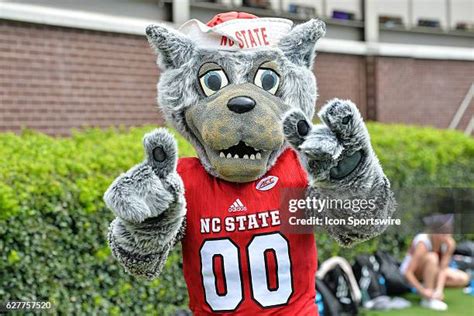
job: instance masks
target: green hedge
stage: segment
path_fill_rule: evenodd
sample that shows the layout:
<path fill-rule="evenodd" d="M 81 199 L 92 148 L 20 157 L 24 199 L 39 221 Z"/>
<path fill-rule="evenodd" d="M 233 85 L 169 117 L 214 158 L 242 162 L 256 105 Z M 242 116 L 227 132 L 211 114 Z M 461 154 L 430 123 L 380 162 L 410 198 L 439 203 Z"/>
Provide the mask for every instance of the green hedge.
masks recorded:
<path fill-rule="evenodd" d="M 161 277 L 153 281 L 138 280 L 125 274 L 112 257 L 106 243 L 107 226 L 114 216 L 104 206 L 101 195 L 116 176 L 141 160 L 143 156 L 141 141 L 143 134 L 154 127 L 149 126 L 127 130 L 90 130 L 78 133 L 68 138 L 54 138 L 26 130 L 22 135 L 0 134 L 0 301 L 17 300 L 51 300 L 62 313 L 98 313 L 124 314 L 143 312 L 150 314 L 170 314 L 175 308 L 186 304 L 187 294 L 181 271 L 180 250 L 173 252 Z M 447 186 L 474 187 L 474 140 L 456 132 L 439 131 L 432 129 L 377 124 L 371 123 L 370 129 L 374 146 L 394 186 Z M 392 248 L 398 247 L 397 240 L 377 239 L 350 250 L 341 250 L 325 236 L 318 236 L 319 255 L 322 260 L 333 254 L 352 255 L 356 252 L 376 249 L 381 246 Z M 194 155 L 193 148 L 178 136 L 180 153 L 185 156 Z"/>

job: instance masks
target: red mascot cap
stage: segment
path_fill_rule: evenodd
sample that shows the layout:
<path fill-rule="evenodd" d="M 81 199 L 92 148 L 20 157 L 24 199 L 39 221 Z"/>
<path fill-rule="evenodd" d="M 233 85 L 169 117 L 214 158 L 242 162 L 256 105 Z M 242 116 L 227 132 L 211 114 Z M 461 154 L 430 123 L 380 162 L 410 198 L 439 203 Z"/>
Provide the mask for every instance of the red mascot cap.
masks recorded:
<path fill-rule="evenodd" d="M 290 32 L 293 24 L 291 20 L 279 18 L 260 18 L 249 13 L 233 11 L 219 14 L 205 24 L 195 19 L 187 21 L 178 29 L 184 34 L 191 38 L 196 42 L 197 46 L 203 48 L 230 51 L 251 50 L 266 49 L 277 46 L 281 38 Z"/>

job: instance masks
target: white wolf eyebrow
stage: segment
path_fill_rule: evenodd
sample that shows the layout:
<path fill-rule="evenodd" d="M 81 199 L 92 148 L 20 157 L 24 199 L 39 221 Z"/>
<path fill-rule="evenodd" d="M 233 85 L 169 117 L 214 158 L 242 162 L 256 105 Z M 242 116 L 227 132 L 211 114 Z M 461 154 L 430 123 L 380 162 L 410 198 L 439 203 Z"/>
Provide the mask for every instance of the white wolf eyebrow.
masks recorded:
<path fill-rule="evenodd" d="M 260 64 L 258 68 L 266 68 L 274 70 L 278 72 L 279 68 L 277 62 L 273 60 L 269 60 L 271 61 L 266 61 Z"/>
<path fill-rule="evenodd" d="M 212 70 L 223 70 L 223 68 L 221 66 L 214 62 L 207 62 L 203 64 L 202 64 L 198 72 L 198 76 L 200 77 L 208 72 Z"/>

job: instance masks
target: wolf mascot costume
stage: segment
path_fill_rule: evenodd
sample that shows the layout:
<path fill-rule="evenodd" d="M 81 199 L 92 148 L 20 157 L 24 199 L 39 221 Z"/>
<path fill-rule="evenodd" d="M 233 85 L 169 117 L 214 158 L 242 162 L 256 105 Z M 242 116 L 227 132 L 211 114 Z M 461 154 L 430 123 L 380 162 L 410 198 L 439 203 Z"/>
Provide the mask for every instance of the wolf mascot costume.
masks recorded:
<path fill-rule="evenodd" d="M 368 133 L 358 110 L 352 102 L 335 99 L 327 103 L 318 114 L 323 124 L 312 125 L 317 92 L 316 82 L 312 70 L 316 41 L 325 34 L 325 23 L 315 19 L 293 27 L 290 20 L 275 18 L 260 18 L 244 13 L 232 12 L 218 15 L 206 25 L 196 20 L 188 21 L 177 31 L 162 25 L 149 26 L 146 31 L 149 42 L 157 52 L 161 74 L 158 86 L 158 102 L 166 118 L 196 149 L 199 158 L 177 159 L 176 139 L 164 129 L 156 130 L 144 136 L 146 160 L 115 179 L 105 194 L 105 202 L 117 217 L 110 225 L 109 242 L 114 255 L 130 274 L 152 278 L 158 276 L 171 249 L 181 240 L 183 251 L 183 269 L 189 292 L 190 308 L 196 316 L 222 312 L 241 315 L 318 315 L 314 301 L 317 255 L 314 234 L 291 234 L 283 232 L 279 192 L 286 187 L 303 187 L 310 197 L 375 200 L 374 209 L 356 212 L 345 209 L 325 209 L 318 213 L 330 218 L 387 218 L 393 213 L 395 203 L 387 180 L 371 146 Z M 354 226 L 327 226 L 326 231 L 344 246 L 370 238 L 382 232 L 385 226 Z"/>

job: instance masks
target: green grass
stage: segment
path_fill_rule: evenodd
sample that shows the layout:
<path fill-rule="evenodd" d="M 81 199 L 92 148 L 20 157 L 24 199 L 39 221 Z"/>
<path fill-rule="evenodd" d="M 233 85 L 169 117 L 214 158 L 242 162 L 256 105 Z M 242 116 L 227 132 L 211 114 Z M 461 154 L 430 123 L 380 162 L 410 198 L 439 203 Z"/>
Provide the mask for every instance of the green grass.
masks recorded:
<path fill-rule="evenodd" d="M 412 303 L 412 307 L 403 310 L 379 311 L 363 311 L 362 315 L 369 316 L 390 316 L 394 315 L 413 316 L 419 316 L 438 315 L 449 316 L 474 315 L 474 297 L 463 293 L 461 289 L 445 289 L 445 301 L 448 305 L 448 311 L 444 312 L 439 312 L 420 307 L 420 297 L 415 294 L 410 294 L 403 296 Z"/>

